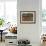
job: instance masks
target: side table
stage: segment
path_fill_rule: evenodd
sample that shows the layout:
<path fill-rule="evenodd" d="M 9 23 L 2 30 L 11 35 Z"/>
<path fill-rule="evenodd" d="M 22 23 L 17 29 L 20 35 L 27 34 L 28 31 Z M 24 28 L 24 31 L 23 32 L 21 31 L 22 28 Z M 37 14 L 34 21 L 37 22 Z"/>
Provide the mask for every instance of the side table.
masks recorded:
<path fill-rule="evenodd" d="M 2 34 L 3 30 L 0 30 L 1 34 L 1 43 L 2 41 Z"/>

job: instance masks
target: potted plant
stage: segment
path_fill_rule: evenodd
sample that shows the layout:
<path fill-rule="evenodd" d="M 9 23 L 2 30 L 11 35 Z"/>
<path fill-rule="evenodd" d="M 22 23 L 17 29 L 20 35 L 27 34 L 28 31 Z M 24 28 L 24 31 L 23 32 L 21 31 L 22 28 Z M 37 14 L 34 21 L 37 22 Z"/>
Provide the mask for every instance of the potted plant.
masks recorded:
<path fill-rule="evenodd" d="M 3 26 L 5 21 L 4 20 L 3 18 L 0 18 L 0 27 L 2 27 Z"/>

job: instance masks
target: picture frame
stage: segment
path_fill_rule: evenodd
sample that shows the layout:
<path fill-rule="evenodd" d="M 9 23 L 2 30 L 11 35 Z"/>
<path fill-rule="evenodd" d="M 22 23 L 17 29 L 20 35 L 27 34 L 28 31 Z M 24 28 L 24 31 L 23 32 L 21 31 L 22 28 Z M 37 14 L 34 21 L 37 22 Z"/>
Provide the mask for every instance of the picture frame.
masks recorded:
<path fill-rule="evenodd" d="M 20 11 L 20 23 L 23 24 L 35 24 L 36 22 L 36 11 Z"/>

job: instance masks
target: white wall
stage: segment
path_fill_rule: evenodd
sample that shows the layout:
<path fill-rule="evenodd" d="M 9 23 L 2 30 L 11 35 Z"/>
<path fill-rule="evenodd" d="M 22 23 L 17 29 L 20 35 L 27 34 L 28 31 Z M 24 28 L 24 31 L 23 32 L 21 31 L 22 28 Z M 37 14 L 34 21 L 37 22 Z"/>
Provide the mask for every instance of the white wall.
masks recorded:
<path fill-rule="evenodd" d="M 33 45 L 34 46 L 39 46 L 40 45 L 39 42 L 40 44 L 40 40 L 41 28 L 41 8 L 42 4 L 41 6 L 42 2 L 41 4 L 42 0 L 18 0 L 17 3 L 17 11 L 18 23 L 17 21 L 18 25 L 18 39 L 29 39 L 30 41 Z M 20 24 L 20 11 L 36 11 L 36 24 Z"/>

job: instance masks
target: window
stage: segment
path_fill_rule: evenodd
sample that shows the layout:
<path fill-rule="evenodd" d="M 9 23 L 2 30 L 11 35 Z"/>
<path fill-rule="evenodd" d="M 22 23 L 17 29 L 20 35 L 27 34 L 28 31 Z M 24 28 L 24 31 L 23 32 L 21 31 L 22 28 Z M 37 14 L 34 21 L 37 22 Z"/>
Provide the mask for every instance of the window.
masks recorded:
<path fill-rule="evenodd" d="M 46 26 L 46 0 L 42 0 L 42 18 L 43 22 L 42 20 L 42 26 Z"/>
<path fill-rule="evenodd" d="M 7 22 L 15 23 L 17 26 L 17 0 L 7 0 L 3 1 L 0 1 L 0 17 L 4 18 L 7 24 Z"/>
<path fill-rule="evenodd" d="M 1 2 L 0 0 L 0 17 L 4 16 L 4 2 Z"/>

